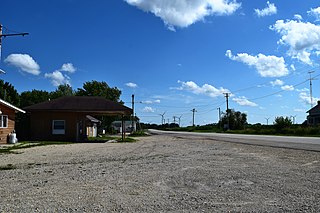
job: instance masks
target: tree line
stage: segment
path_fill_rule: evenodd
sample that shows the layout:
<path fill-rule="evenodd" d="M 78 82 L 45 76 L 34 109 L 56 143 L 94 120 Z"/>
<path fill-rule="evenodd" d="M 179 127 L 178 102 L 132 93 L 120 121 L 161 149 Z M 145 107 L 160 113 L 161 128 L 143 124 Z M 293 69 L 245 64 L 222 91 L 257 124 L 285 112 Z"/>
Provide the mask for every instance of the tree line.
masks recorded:
<path fill-rule="evenodd" d="M 101 82 L 93 80 L 84 83 L 82 88 L 77 88 L 75 91 L 69 84 L 59 85 L 55 90 L 50 92 L 43 90 L 38 90 L 34 89 L 30 91 L 24 91 L 19 94 L 11 83 L 0 80 L 0 98 L 20 108 L 23 108 L 35 104 L 65 96 L 96 96 L 103 97 L 109 100 L 117 102 L 122 104 L 124 103 L 120 100 L 121 92 L 117 87 L 110 87 L 106 82 L 102 81 Z"/>

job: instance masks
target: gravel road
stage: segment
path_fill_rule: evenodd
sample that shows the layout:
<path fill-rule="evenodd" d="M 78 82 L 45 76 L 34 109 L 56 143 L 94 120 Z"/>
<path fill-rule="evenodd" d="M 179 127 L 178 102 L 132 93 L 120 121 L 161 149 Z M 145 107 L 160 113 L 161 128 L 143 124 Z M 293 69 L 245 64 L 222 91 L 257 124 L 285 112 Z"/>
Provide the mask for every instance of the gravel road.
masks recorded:
<path fill-rule="evenodd" d="M 0 212 L 229 212 L 320 212 L 320 152 L 268 147 L 224 142 L 193 136 L 152 135 L 148 137 L 139 138 L 139 142 L 131 143 L 89 143 L 38 147 L 20 150 L 21 154 L 0 154 Z M 9 165 L 12 169 L 4 170 Z"/>

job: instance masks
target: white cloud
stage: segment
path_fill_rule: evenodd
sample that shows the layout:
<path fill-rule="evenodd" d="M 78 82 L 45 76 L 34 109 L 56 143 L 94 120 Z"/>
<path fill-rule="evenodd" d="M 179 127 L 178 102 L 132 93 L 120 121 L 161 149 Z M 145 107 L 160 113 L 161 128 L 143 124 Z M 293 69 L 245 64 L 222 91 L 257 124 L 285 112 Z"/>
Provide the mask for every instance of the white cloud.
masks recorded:
<path fill-rule="evenodd" d="M 285 85 L 281 87 L 282 90 L 289 91 L 293 91 L 294 90 L 294 86 L 290 85 Z"/>
<path fill-rule="evenodd" d="M 320 7 L 316 7 L 318 8 L 311 8 L 311 10 L 307 12 L 308 14 L 315 17 L 316 19 L 316 21 L 320 21 Z"/>
<path fill-rule="evenodd" d="M 241 62 L 246 64 L 255 68 L 262 77 L 280 77 L 288 75 L 289 72 L 286 66 L 285 61 L 283 57 L 272 56 L 268 56 L 261 54 L 261 53 L 256 56 L 252 56 L 246 53 L 240 53 L 236 55 L 232 54 L 231 50 L 227 50 L 225 55 L 231 59 L 232 60 Z"/>
<path fill-rule="evenodd" d="M 142 104 L 157 104 L 161 102 L 160 100 L 156 100 L 152 101 L 153 100 L 148 100 L 146 101 L 141 101 Z"/>
<path fill-rule="evenodd" d="M 158 99 L 159 100 L 155 100 L 154 103 L 160 103 L 162 101 Z"/>
<path fill-rule="evenodd" d="M 77 70 L 76 69 L 73 65 L 72 63 L 66 63 L 64 64 L 63 64 L 60 70 L 61 71 L 70 72 L 68 73 L 73 73 Z"/>
<path fill-rule="evenodd" d="M 156 112 L 154 111 L 156 110 L 151 107 L 147 106 L 143 108 L 142 111 L 144 112 L 151 113 Z"/>
<path fill-rule="evenodd" d="M 306 104 L 311 104 L 311 99 L 309 94 L 306 93 L 308 92 L 301 92 L 299 95 L 300 101 L 304 102 Z M 320 98 L 318 98 L 312 97 L 312 104 L 315 105 L 316 105 L 318 100 L 320 100 Z"/>
<path fill-rule="evenodd" d="M 269 2 L 268 0 L 267 2 L 267 6 L 266 8 L 259 10 L 261 9 L 255 9 L 255 12 L 259 18 L 260 17 L 269 16 L 277 13 L 277 8 L 274 4 Z"/>
<path fill-rule="evenodd" d="M 287 53 L 290 57 L 295 58 L 304 63 L 311 65 L 312 63 L 310 56 L 312 54 L 316 54 L 317 51 L 320 51 L 320 26 L 308 22 L 304 22 L 293 20 L 283 21 L 285 20 L 278 20 L 274 25 L 269 28 L 275 31 L 282 36 L 278 43 L 290 47 Z"/>
<path fill-rule="evenodd" d="M 182 82 L 183 81 L 179 81 L 177 82 L 181 84 L 181 87 L 177 88 L 179 90 L 183 90 L 190 91 L 195 94 L 199 94 L 204 95 L 215 98 L 215 97 L 222 96 L 223 96 L 223 93 L 230 93 L 230 91 L 221 87 L 218 89 L 211 85 L 207 84 L 205 84 L 202 86 L 201 87 L 192 81 Z"/>
<path fill-rule="evenodd" d="M 294 20 L 295 19 L 299 21 L 303 20 L 303 17 L 299 14 L 295 14 L 294 16 Z"/>
<path fill-rule="evenodd" d="M 243 106 L 250 106 L 254 107 L 259 106 L 255 103 L 250 101 L 244 96 L 239 96 L 241 97 L 231 99 L 240 105 Z"/>
<path fill-rule="evenodd" d="M 50 79 L 52 84 L 55 86 L 57 86 L 65 84 L 71 85 L 70 82 L 70 77 L 66 75 L 64 75 L 59 71 L 58 70 L 51 73 L 47 73 L 45 74 L 45 78 L 49 78 Z"/>
<path fill-rule="evenodd" d="M 30 55 L 26 54 L 11 54 L 3 61 L 5 62 L 20 69 L 25 72 L 34 75 L 39 75 L 40 73 L 40 67 L 37 63 Z"/>
<path fill-rule="evenodd" d="M 230 15 L 234 13 L 241 5 L 241 3 L 237 3 L 235 0 L 124 0 L 129 4 L 135 6 L 144 11 L 153 13 L 156 16 L 161 18 L 167 27 L 171 30 L 175 30 L 175 27 L 187 27 L 192 24 L 196 22 L 204 19 L 204 17 L 214 15 Z"/>
<path fill-rule="evenodd" d="M 276 79 L 277 80 L 273 81 L 270 82 L 272 86 L 280 86 L 284 85 L 284 82 L 282 80 Z"/>
<path fill-rule="evenodd" d="M 138 87 L 138 85 L 134 83 L 130 82 L 125 84 L 127 85 L 125 86 L 131 87 L 129 88 L 134 88 Z"/>

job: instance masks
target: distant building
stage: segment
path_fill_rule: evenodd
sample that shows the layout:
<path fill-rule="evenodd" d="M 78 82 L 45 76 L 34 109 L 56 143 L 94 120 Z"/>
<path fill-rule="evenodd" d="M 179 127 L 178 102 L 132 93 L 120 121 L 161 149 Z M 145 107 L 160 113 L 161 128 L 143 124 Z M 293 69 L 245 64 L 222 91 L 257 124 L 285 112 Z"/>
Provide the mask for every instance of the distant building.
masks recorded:
<path fill-rule="evenodd" d="M 307 124 L 310 125 L 314 126 L 319 125 L 320 125 L 320 101 L 318 101 L 317 105 L 308 111 L 306 112 L 310 114 L 307 117 Z"/>

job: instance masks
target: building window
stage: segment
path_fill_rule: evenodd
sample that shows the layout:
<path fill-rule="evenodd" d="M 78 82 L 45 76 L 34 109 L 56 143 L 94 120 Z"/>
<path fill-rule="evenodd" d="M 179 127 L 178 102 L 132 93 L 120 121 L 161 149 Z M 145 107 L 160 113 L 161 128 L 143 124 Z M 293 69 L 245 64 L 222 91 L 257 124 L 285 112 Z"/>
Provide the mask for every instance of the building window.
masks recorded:
<path fill-rule="evenodd" d="M 0 128 L 7 128 L 8 126 L 8 116 L 6 115 L 0 115 Z"/>
<path fill-rule="evenodd" d="M 52 130 L 52 134 L 65 134 L 65 120 L 53 120 Z"/>

